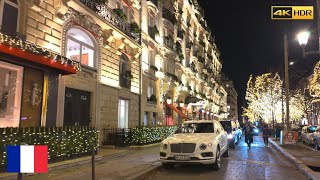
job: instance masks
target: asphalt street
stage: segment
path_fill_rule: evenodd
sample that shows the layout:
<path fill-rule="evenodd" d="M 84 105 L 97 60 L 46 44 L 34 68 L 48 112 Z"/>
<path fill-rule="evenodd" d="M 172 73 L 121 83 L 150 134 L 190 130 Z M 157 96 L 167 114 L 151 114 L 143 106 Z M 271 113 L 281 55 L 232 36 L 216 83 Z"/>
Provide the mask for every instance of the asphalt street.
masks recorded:
<path fill-rule="evenodd" d="M 289 161 L 278 151 L 269 144 L 269 148 L 264 146 L 263 139 L 259 136 L 254 136 L 254 142 L 250 150 L 244 142 L 244 138 L 243 137 L 235 149 L 231 149 L 229 153 L 230 156 L 226 158 L 222 158 L 222 166 L 220 170 L 216 171 L 212 170 L 207 166 L 183 166 L 177 165 L 173 168 L 167 169 L 161 169 L 158 171 L 154 172 L 145 178 L 145 180 L 182 180 L 195 179 L 202 180 L 211 179 L 240 180 L 258 180 L 267 179 L 280 180 L 284 179 L 297 180 L 301 180 L 308 179 L 295 166 L 294 164 Z"/>

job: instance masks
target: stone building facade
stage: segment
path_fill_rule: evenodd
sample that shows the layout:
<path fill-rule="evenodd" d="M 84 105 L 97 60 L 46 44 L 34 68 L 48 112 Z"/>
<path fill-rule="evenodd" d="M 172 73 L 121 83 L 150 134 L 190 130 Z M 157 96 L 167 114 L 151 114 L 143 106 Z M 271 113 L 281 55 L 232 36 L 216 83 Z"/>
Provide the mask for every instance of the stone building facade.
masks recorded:
<path fill-rule="evenodd" d="M 219 51 L 214 41 L 214 37 L 204 18 L 204 14 L 202 9 L 198 4 L 196 0 L 191 1 L 177 0 L 141 0 L 142 11 L 141 16 L 142 56 L 142 81 L 141 114 L 144 114 L 141 120 L 145 125 L 167 125 L 180 124 L 182 119 L 221 119 L 227 114 L 227 93 L 221 83 L 220 78 L 222 64 Z"/>
<path fill-rule="evenodd" d="M 233 81 L 228 78 L 228 77 L 223 74 L 222 77 L 223 84 L 224 84 L 228 95 L 227 96 L 227 104 L 228 114 L 227 119 L 230 120 L 239 120 L 238 117 L 238 110 L 237 99 L 238 95 L 236 90 L 235 89 Z"/>
<path fill-rule="evenodd" d="M 54 63 L 67 66 L 67 60 L 81 64 L 81 70 L 76 73 L 62 73 L 58 70 L 47 73 L 48 81 L 40 80 L 41 89 L 45 88 L 42 82 L 47 82 L 49 88 L 47 94 L 43 91 L 42 108 L 42 116 L 46 111 L 47 119 L 42 118 L 38 125 L 49 126 L 93 126 L 101 128 L 112 127 L 119 127 L 124 128 L 138 126 L 139 113 L 140 76 L 140 34 L 136 31 L 139 27 L 140 17 L 140 1 L 129 0 L 125 1 L 111 0 L 104 4 L 96 1 L 84 0 L 37 0 L 26 1 L 18 0 L 14 1 L 4 0 L 1 4 L 1 9 L 10 9 L 10 15 L 16 15 L 17 27 L 12 33 L 16 32 L 28 42 L 50 53 L 50 57 Z M 6 31 L 3 20 L 8 12 L 4 11 L 1 15 L 1 31 Z M 60 56 L 66 58 L 61 60 Z M 12 11 L 13 6 L 16 10 Z"/>

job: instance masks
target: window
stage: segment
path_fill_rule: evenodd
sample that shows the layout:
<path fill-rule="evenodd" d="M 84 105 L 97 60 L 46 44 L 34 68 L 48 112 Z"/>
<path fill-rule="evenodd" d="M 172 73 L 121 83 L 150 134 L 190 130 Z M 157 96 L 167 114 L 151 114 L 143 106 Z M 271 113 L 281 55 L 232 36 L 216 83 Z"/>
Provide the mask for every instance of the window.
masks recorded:
<path fill-rule="evenodd" d="M 145 112 L 144 117 L 144 126 L 147 126 L 148 125 L 149 117 L 149 112 Z"/>
<path fill-rule="evenodd" d="M 154 86 L 151 84 L 149 84 L 148 87 L 148 98 L 152 97 L 151 96 L 151 95 L 155 95 Z"/>
<path fill-rule="evenodd" d="M 126 55 L 122 54 L 120 57 L 119 68 L 119 83 L 121 87 L 130 88 L 131 88 L 131 81 L 132 75 L 130 70 L 131 68 L 129 62 L 129 61 Z"/>
<path fill-rule="evenodd" d="M 22 83 L 23 79 L 22 80 L 23 74 L 23 68 L 19 66 L 14 65 L 0 61 L 0 128 L 5 127 L 17 127 L 19 126 L 19 122 L 21 105 Z"/>
<path fill-rule="evenodd" d="M 128 113 L 129 101 L 127 100 L 119 99 L 118 116 L 118 128 L 128 128 Z"/>
<path fill-rule="evenodd" d="M 19 8 L 17 0 L 4 0 L 0 1 L 0 30 L 7 33 L 16 33 L 18 29 L 18 22 L 19 12 Z"/>
<path fill-rule="evenodd" d="M 66 55 L 69 58 L 75 60 L 79 62 L 83 65 L 94 68 L 96 67 L 95 60 L 96 48 L 92 39 L 87 33 L 80 29 L 76 28 L 72 28 L 68 30 L 67 34 L 67 38 Z"/>
<path fill-rule="evenodd" d="M 148 23 L 150 27 L 156 26 L 155 25 L 155 19 L 153 13 L 152 15 L 150 11 L 148 18 L 149 17 L 148 19 Z"/>

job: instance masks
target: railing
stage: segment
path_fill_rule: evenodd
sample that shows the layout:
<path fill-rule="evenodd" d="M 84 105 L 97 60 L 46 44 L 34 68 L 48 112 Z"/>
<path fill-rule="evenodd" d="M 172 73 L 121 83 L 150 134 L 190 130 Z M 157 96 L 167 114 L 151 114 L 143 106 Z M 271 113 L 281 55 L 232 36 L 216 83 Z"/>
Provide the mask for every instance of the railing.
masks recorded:
<path fill-rule="evenodd" d="M 124 74 L 120 74 L 119 80 L 120 82 L 120 86 L 126 88 L 130 89 L 131 87 L 131 79 L 130 79 L 126 77 L 125 76 Z"/>
<path fill-rule="evenodd" d="M 130 26 L 130 24 L 126 22 L 121 18 L 113 12 L 113 10 L 106 5 L 104 4 L 98 3 L 93 0 L 80 0 L 81 4 L 82 3 L 92 10 L 101 17 L 105 19 L 108 22 L 116 27 L 127 35 L 133 39 L 137 42 L 140 43 L 141 40 L 140 33 L 132 33 Z"/>

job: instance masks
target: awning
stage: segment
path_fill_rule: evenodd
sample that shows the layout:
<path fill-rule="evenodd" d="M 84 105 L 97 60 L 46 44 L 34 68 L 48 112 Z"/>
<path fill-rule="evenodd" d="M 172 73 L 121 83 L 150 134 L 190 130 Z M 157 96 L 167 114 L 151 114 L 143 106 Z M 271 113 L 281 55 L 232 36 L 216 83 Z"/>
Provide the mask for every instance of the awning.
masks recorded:
<path fill-rule="evenodd" d="M 187 116 L 184 114 L 178 109 L 173 105 L 171 104 L 167 104 L 166 100 L 165 102 L 164 100 L 164 104 L 168 107 L 174 111 L 183 119 L 187 119 Z"/>
<path fill-rule="evenodd" d="M 34 44 L 24 41 L 16 37 L 9 36 L 4 34 L 0 32 L 0 53 L 8 54 L 9 55 L 20 58 L 23 60 L 28 61 L 47 66 L 47 67 L 55 69 L 63 74 L 74 74 L 81 69 L 80 63 L 49 51 L 47 49 L 39 47 Z"/>

